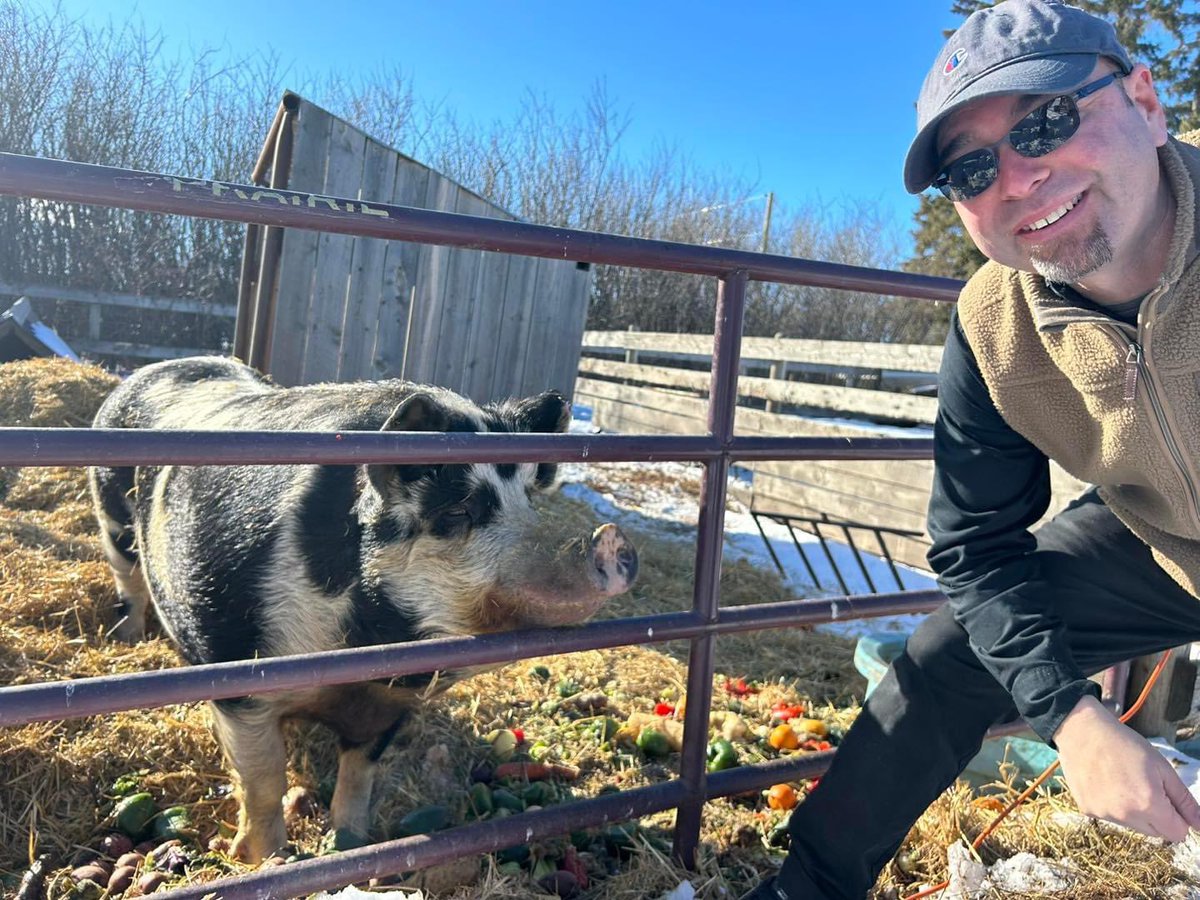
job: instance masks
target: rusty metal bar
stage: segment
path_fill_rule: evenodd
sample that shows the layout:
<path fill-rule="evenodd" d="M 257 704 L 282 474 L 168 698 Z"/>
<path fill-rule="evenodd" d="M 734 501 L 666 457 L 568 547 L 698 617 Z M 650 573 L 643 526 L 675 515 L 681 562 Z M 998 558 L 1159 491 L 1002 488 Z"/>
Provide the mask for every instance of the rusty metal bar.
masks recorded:
<path fill-rule="evenodd" d="M 188 178 L 4 153 L 0 153 L 0 194 L 107 205 L 124 208 L 443 245 L 604 264 L 622 265 L 724 277 L 732 271 L 745 270 L 749 279 L 954 302 L 962 286 L 957 280 L 674 242 L 636 238 L 412 208 L 284 190 L 266 190 L 248 185 Z"/>
<path fill-rule="evenodd" d="M 732 459 L 850 459 L 930 459 L 933 442 L 925 439 L 861 438 L 733 438 L 724 448 L 709 436 L 584 434 L 317 432 L 238 432 L 132 429 L 0 428 L 0 466 L 264 465 L 269 464 L 358 464 L 396 462 L 508 462 L 541 461 L 565 462 L 658 461 L 669 460 L 704 461 L 723 453 Z"/>
<path fill-rule="evenodd" d="M 481 853 L 581 828 L 623 821 L 674 807 L 685 794 L 681 782 L 672 781 L 469 825 L 434 835 L 422 835 L 385 842 L 324 857 L 261 870 L 245 876 L 195 884 L 160 894 L 163 900 L 200 900 L 218 897 L 222 900 L 253 900 L 306 895 L 323 888 L 344 886 L 374 877 L 423 868 L 472 854 Z"/>
<path fill-rule="evenodd" d="M 927 590 L 750 605 L 721 609 L 715 622 L 702 621 L 692 611 L 588 623 L 574 628 L 537 629 L 368 647 L 311 654 L 182 667 L 174 669 L 6 687 L 0 687 L 0 727 L 54 719 L 66 719 L 130 709 L 244 696 L 429 672 L 438 669 L 491 665 L 537 656 L 692 638 L 703 635 L 789 627 L 840 620 L 928 612 L 946 599 L 938 591 Z"/>
<path fill-rule="evenodd" d="M 687 788 L 687 797 L 678 807 L 672 852 L 687 868 L 694 868 L 706 790 L 706 754 L 713 671 L 713 634 L 705 633 L 693 638 L 689 651 L 684 738 L 680 766 L 680 779 Z M 726 448 L 733 438 L 743 316 L 748 278 L 743 270 L 721 279 L 718 290 L 708 416 L 709 437 Z M 730 461 L 727 454 L 707 460 L 702 484 L 695 566 L 693 616 L 706 623 L 715 623 L 719 615 L 720 576 L 723 552 L 724 518 Z"/>

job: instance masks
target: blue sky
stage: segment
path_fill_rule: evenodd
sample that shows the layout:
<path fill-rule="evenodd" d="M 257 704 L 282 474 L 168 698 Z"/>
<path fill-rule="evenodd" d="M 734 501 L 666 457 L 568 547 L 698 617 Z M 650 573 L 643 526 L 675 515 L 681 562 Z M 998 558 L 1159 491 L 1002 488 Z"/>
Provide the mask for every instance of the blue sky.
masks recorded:
<path fill-rule="evenodd" d="M 876 203 L 900 231 L 907 232 L 917 202 L 901 186 L 901 164 L 914 125 L 913 105 L 922 77 L 940 48 L 942 30 L 957 25 L 948 0 L 855 3 L 800 0 L 789 2 L 578 2 L 443 0 L 436 2 L 317 2 L 313 0 L 205 0 L 193 6 L 158 0 L 60 0 L 67 15 L 94 24 L 140 18 L 149 31 L 162 34 L 168 54 L 216 49 L 218 58 L 242 59 L 270 49 L 290 71 L 301 75 L 374 69 L 382 63 L 399 65 L 422 101 L 440 102 L 466 120 L 489 121 L 514 110 L 528 88 L 544 95 L 563 113 L 581 106 L 593 84 L 602 78 L 610 98 L 631 117 L 621 152 L 631 160 L 658 143 L 674 146 L 701 168 L 740 175 L 793 209 L 808 204 Z M 53 0 L 32 0 L 48 8 Z"/>

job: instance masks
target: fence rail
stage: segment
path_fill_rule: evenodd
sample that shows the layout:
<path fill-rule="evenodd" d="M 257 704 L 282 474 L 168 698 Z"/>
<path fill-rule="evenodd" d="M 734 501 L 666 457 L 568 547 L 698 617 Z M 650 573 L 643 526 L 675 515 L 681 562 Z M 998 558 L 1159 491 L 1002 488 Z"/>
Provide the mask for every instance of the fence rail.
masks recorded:
<path fill-rule="evenodd" d="M 19 465 L 82 464 L 104 460 L 121 464 L 256 461 L 340 462 L 503 459 L 702 459 L 706 467 L 701 490 L 692 611 L 676 622 L 690 641 L 684 739 L 679 778 L 665 784 L 456 829 L 430 837 L 412 838 L 170 892 L 163 897 L 198 897 L 216 892 L 225 898 L 293 895 L 344 885 L 381 872 L 419 868 L 469 852 L 481 852 L 576 827 L 677 807 L 674 855 L 688 866 L 694 864 L 703 805 L 708 797 L 768 785 L 794 769 L 770 763 L 709 775 L 704 766 L 713 671 L 712 640 L 726 626 L 745 630 L 794 626 L 800 622 L 848 618 L 866 610 L 913 611 L 928 609 L 941 600 L 935 592 L 908 592 L 868 601 L 851 598 L 720 610 L 718 598 L 727 474 L 733 459 L 764 458 L 795 460 L 846 452 L 833 442 L 803 438 L 734 438 L 734 414 L 745 288 L 750 279 L 953 300 L 959 284 L 947 280 L 714 248 L 645 240 L 380 205 L 367 202 L 0 154 L 0 193 L 422 242 L 711 275 L 719 279 L 706 430 L 702 437 L 586 436 L 528 436 L 420 435 L 388 443 L 375 435 L 215 435 L 210 432 L 140 432 L 71 434 L 69 430 L 0 430 L 0 463 Z M 34 698 L 24 717 L 57 715 L 79 695 L 79 682 L 1 689 L 0 709 Z M 426 670 L 454 662 L 435 641 L 376 649 L 390 674 L 418 664 Z M 545 653 L 544 631 L 462 639 L 464 646 L 496 650 L 496 660 Z M 630 643 L 656 643 L 664 635 L 636 618 L 561 631 L 580 650 L 596 632 L 614 630 Z M 888 441 L 853 447 L 855 458 L 929 457 L 928 441 Z M 186 670 L 99 678 L 100 690 L 122 690 L 135 681 L 189 677 Z M 279 677 L 261 671 L 298 665 L 293 658 L 236 664 L 256 668 L 260 687 Z M 814 757 L 788 763 L 815 775 L 828 760 Z M 222 689 L 209 683 L 188 696 L 212 697 Z M 165 702 L 163 684 L 155 684 L 153 702 Z"/>

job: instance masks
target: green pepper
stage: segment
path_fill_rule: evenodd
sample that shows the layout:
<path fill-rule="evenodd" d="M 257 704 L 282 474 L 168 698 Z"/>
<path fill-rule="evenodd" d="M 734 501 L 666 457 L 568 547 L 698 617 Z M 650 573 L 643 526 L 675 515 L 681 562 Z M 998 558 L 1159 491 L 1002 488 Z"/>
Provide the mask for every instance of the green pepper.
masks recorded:
<path fill-rule="evenodd" d="M 665 734 L 653 728 L 645 727 L 640 731 L 636 740 L 636 745 L 647 758 L 663 758 L 670 754 L 669 740 Z"/>
<path fill-rule="evenodd" d="M 724 738 L 717 738 L 707 745 L 707 771 L 714 772 L 733 767 L 738 765 L 738 756 L 736 750 L 730 741 Z"/>

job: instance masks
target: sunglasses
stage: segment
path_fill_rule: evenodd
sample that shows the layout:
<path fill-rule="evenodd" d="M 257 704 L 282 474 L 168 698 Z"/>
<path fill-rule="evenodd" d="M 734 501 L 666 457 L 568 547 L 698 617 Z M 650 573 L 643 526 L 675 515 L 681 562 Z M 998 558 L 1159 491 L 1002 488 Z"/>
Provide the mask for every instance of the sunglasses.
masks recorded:
<path fill-rule="evenodd" d="M 1028 158 L 1041 157 L 1061 147 L 1076 133 L 1080 123 L 1077 101 L 1097 92 L 1124 75 L 1119 72 L 1113 72 L 1084 86 L 1070 94 L 1054 97 L 1022 118 L 1005 138 L 1017 153 Z M 932 184 L 953 202 L 962 202 L 978 196 L 994 183 L 998 175 L 997 144 L 968 153 L 950 162 L 938 173 Z"/>

